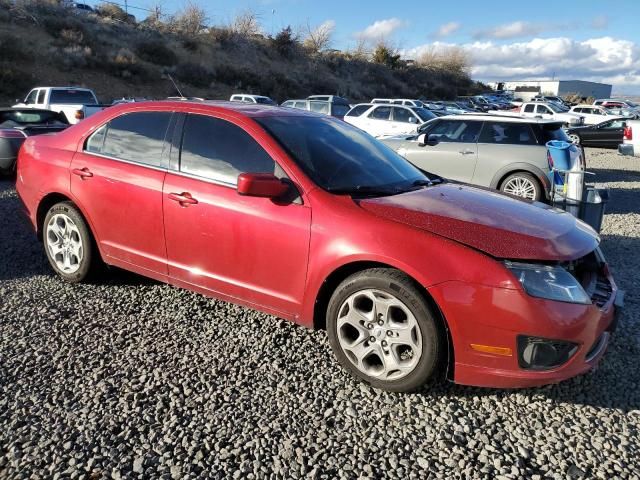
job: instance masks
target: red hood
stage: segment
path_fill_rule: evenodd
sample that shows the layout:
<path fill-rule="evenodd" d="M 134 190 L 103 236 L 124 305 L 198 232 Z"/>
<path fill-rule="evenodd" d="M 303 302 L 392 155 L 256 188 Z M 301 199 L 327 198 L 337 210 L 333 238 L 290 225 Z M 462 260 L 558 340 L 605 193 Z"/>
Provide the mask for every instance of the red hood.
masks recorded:
<path fill-rule="evenodd" d="M 577 259 L 594 250 L 600 241 L 595 231 L 569 214 L 540 203 L 534 204 L 495 192 L 459 184 L 442 184 L 412 192 L 388 197 L 360 200 L 359 205 L 364 209 L 382 217 L 413 226 L 458 242 L 499 258 L 552 261 L 563 261 Z"/>

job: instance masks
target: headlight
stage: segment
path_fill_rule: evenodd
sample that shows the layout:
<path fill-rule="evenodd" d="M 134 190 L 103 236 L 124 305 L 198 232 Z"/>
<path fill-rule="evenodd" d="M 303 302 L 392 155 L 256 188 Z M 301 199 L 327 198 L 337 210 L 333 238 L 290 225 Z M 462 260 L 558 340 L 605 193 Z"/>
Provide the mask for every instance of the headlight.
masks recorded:
<path fill-rule="evenodd" d="M 505 265 L 518 279 L 527 293 L 531 296 L 564 302 L 584 304 L 592 304 L 591 300 L 579 282 L 568 272 L 563 268 L 559 266 L 549 266 L 533 264 L 518 263 L 506 261 Z"/>

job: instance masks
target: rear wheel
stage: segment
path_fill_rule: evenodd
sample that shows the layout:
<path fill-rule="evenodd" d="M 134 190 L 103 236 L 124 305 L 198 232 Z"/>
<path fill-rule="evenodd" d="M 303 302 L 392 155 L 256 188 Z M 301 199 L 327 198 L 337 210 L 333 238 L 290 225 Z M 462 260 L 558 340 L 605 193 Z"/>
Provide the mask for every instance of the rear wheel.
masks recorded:
<path fill-rule="evenodd" d="M 398 392 L 414 391 L 439 374 L 444 354 L 444 334 L 430 308 L 412 280 L 398 270 L 379 268 L 366 270 L 350 276 L 339 285 L 330 299 L 327 315 L 327 329 L 330 343 L 335 354 L 342 366 L 357 378 L 377 388 Z"/>
<path fill-rule="evenodd" d="M 81 282 L 87 278 L 94 269 L 94 257 L 97 253 L 94 242 L 86 222 L 76 207 L 70 202 L 61 202 L 50 208 L 43 223 L 43 244 L 49 262 L 56 273 L 67 282 L 74 283 Z"/>
<path fill-rule="evenodd" d="M 539 182 L 532 174 L 525 172 L 516 172 L 505 178 L 501 184 L 500 190 L 506 193 L 524 198 L 529 200 L 538 201 L 542 198 L 542 188 Z"/>
<path fill-rule="evenodd" d="M 570 134 L 568 136 L 572 143 L 579 145 L 581 144 L 581 140 L 580 136 L 574 133 Z"/>

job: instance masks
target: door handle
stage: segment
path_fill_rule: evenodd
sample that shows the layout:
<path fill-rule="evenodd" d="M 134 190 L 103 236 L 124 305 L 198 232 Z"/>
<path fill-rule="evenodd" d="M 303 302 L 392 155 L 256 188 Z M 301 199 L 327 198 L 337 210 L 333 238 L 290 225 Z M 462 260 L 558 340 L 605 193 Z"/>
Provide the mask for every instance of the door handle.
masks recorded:
<path fill-rule="evenodd" d="M 85 167 L 81 169 L 76 168 L 72 170 L 72 173 L 82 178 L 83 179 L 93 177 L 93 173 L 87 168 Z"/>
<path fill-rule="evenodd" d="M 473 154 L 476 152 L 472 150 L 463 150 L 459 152 L 460 154 L 465 155 Z"/>
<path fill-rule="evenodd" d="M 169 193 L 168 198 L 171 200 L 178 202 L 181 206 L 192 205 L 198 204 L 198 200 L 192 197 L 190 193 L 186 192 L 180 193 Z"/>

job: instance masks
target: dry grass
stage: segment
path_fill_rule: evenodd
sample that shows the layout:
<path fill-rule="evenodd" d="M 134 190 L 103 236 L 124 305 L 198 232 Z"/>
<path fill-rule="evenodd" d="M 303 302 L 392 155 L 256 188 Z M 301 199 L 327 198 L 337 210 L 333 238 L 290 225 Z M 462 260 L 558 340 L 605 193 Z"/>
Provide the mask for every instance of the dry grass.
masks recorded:
<path fill-rule="evenodd" d="M 164 97 L 175 92 L 165 75 L 169 73 L 180 83 L 185 94 L 210 98 L 224 98 L 236 91 L 268 95 L 279 101 L 319 93 L 343 95 L 355 102 L 378 96 L 392 96 L 416 98 L 431 97 L 451 98 L 456 95 L 475 93 L 479 87 L 470 80 L 461 61 L 425 60 L 420 67 L 409 67 L 397 57 L 393 48 L 373 61 L 365 46 L 347 53 L 324 50 L 331 44 L 331 24 L 312 27 L 300 38 L 289 28 L 285 28 L 272 38 L 260 34 L 259 18 L 251 11 L 241 12 L 229 26 L 207 27 L 204 12 L 197 4 L 189 4 L 167 21 L 160 9 L 146 21 L 129 25 L 115 9 L 92 16 L 78 16 L 45 0 L 16 0 L 15 4 L 0 0 L 0 47 L 11 36 L 14 52 L 0 48 L 0 68 L 6 70 L 0 85 L 0 101 L 10 101 L 41 83 L 81 84 L 94 88 L 104 102 L 124 96 Z M 9 61 L 11 69 L 4 68 Z"/>

